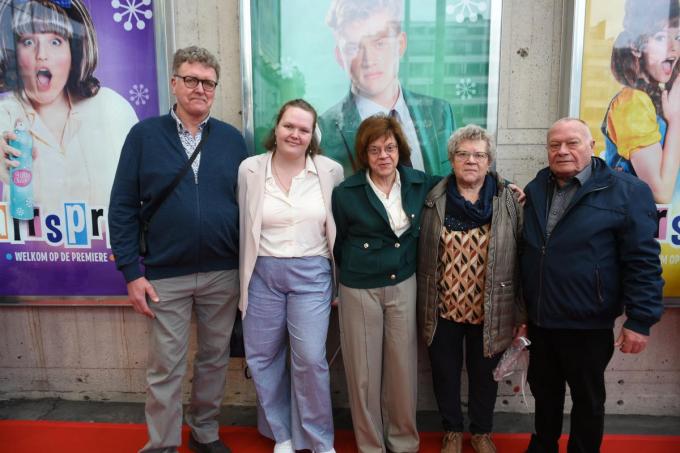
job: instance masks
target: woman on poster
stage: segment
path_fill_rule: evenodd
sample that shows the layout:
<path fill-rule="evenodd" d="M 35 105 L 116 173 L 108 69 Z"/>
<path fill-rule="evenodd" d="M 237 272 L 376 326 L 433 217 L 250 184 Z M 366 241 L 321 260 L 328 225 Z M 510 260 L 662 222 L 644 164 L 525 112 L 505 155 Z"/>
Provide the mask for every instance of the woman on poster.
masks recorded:
<path fill-rule="evenodd" d="M 30 0 L 24 1 L 0 0 L 0 121 L 2 160 L 0 167 L 0 182 L 4 183 L 3 200 L 8 199 L 8 168 L 16 164 L 9 159 L 18 152 L 7 144 L 13 137 L 13 131 L 17 119 L 24 120 L 33 136 L 33 169 L 34 205 L 40 208 L 40 213 L 63 212 L 63 202 L 77 201 L 100 207 L 107 206 L 112 182 L 122 144 L 131 126 L 137 122 L 137 116 L 129 103 L 114 91 L 100 86 L 100 82 L 94 75 L 98 58 L 97 40 L 91 17 L 81 0 L 56 1 L 44 0 Z"/>
<path fill-rule="evenodd" d="M 634 174 L 650 185 L 657 203 L 670 203 L 677 192 L 676 184 L 680 163 L 680 83 L 675 83 L 679 69 L 677 62 L 680 57 L 680 8 L 677 0 L 627 0 L 623 28 L 612 48 L 611 69 L 614 76 L 623 87 L 610 103 L 602 125 L 606 146 L 603 157 L 611 167 Z"/>

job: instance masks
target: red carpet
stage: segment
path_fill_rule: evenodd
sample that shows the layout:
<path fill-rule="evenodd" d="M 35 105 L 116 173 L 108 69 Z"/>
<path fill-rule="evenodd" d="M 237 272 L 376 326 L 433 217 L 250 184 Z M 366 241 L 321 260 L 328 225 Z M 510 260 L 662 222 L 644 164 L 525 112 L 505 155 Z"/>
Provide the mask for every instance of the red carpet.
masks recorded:
<path fill-rule="evenodd" d="M 129 453 L 136 452 L 146 441 L 145 425 L 70 422 L 27 421 L 0 421 L 0 453 Z M 680 436 L 606 435 L 602 449 L 602 453 L 680 453 Z M 222 427 L 220 431 L 221 437 L 232 449 L 234 453 L 270 453 L 273 448 L 273 443 L 259 435 L 254 427 Z M 529 434 L 494 434 L 493 438 L 498 448 L 499 453 L 523 453 L 528 443 Z M 336 433 L 335 447 L 338 453 L 356 453 L 352 432 L 341 430 Z M 441 433 L 421 433 L 421 453 L 439 453 Z M 181 453 L 189 453 L 187 446 L 188 428 L 184 428 L 183 435 L 183 447 L 179 449 Z M 473 452 L 469 444 L 469 439 L 464 442 L 464 452 Z M 566 451 L 566 440 L 563 436 L 560 451 Z"/>

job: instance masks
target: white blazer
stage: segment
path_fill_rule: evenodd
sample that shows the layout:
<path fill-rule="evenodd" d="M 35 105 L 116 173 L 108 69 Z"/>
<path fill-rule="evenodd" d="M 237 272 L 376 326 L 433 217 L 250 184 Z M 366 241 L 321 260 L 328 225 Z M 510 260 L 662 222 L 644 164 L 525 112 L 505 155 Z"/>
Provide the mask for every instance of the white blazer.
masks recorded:
<path fill-rule="evenodd" d="M 239 264 L 240 290 L 240 298 L 239 307 L 244 318 L 246 315 L 248 300 L 248 288 L 258 255 L 262 220 L 262 210 L 265 188 L 265 181 L 267 164 L 271 161 L 273 152 L 267 153 L 249 157 L 240 164 L 238 175 L 238 186 L 240 241 Z M 335 289 L 336 273 L 333 255 L 333 248 L 336 236 L 336 229 L 332 214 L 331 201 L 333 188 L 343 180 L 343 169 L 341 165 L 332 159 L 316 154 L 312 159 L 317 171 L 326 212 L 326 235 L 331 256 L 333 283 Z"/>

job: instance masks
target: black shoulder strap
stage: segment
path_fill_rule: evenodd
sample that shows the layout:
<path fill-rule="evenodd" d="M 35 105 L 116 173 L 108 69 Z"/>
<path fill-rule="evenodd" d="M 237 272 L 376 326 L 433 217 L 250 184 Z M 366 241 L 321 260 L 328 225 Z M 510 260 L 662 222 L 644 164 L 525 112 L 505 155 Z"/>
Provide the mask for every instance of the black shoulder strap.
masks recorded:
<path fill-rule="evenodd" d="M 192 165 L 200 151 L 209 134 L 209 123 L 207 123 L 203 130 L 201 140 L 193 152 L 188 161 L 179 173 L 175 177 L 172 182 L 161 191 L 157 198 L 154 199 L 149 202 L 145 217 L 142 217 L 142 224 L 146 227 L 155 213 L 156 213 L 160 206 L 174 190 L 177 186 L 188 170 Z"/>

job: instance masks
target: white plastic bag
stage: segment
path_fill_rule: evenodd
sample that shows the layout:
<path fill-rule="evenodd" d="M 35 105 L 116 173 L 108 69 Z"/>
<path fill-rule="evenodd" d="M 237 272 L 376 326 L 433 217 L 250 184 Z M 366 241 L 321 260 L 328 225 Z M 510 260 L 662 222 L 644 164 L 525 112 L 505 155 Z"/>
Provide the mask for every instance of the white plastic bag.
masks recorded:
<path fill-rule="evenodd" d="M 522 336 L 514 340 L 510 347 L 502 355 L 497 366 L 493 372 L 493 379 L 498 382 L 516 373 L 520 373 L 520 384 L 523 400 L 526 407 L 528 407 L 525 389 L 527 380 L 527 375 L 529 363 L 529 352 L 527 348 L 531 343 L 526 337 Z"/>

